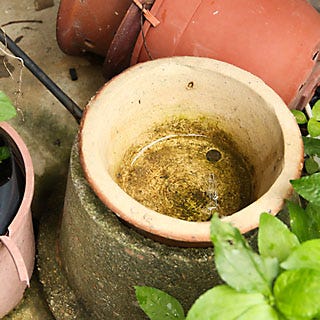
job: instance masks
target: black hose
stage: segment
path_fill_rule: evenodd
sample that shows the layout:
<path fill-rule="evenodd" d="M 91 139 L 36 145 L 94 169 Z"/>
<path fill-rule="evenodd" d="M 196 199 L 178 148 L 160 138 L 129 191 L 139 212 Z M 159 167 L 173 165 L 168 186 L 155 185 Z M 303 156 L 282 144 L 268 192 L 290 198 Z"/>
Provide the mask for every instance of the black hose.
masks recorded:
<path fill-rule="evenodd" d="M 15 56 L 20 58 L 23 60 L 24 64 L 39 81 L 56 97 L 73 116 L 79 124 L 82 116 L 82 111 L 80 107 L 68 96 L 64 93 L 62 89 L 57 86 L 42 70 L 38 65 L 34 63 L 32 59 L 0 28 L 0 40 Z"/>

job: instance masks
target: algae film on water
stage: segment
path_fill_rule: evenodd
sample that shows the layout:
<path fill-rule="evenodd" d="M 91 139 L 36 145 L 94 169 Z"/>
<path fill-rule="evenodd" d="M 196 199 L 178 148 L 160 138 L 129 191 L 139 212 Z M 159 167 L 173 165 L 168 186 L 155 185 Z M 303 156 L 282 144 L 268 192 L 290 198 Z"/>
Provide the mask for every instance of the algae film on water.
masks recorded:
<path fill-rule="evenodd" d="M 252 186 L 253 168 L 238 148 L 235 140 L 217 125 L 217 121 L 203 117 L 192 119 L 180 117 L 168 120 L 160 125 L 152 127 L 132 146 L 127 150 L 117 172 L 117 182 L 126 193 L 145 206 L 162 214 L 189 221 L 208 221 L 214 212 L 218 212 L 220 216 L 229 215 L 243 208 L 252 202 L 253 193 Z"/>

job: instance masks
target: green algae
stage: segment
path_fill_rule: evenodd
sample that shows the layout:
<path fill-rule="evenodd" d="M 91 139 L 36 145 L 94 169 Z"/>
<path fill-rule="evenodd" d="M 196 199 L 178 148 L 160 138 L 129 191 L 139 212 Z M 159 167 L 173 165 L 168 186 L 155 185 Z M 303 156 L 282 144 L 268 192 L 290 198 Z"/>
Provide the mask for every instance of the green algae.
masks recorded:
<path fill-rule="evenodd" d="M 117 171 L 117 182 L 126 193 L 147 207 L 163 214 L 189 221 L 205 221 L 209 220 L 213 212 L 217 212 L 222 216 L 231 214 L 243 208 L 252 202 L 253 198 L 252 181 L 253 173 L 252 167 L 245 157 L 238 148 L 233 138 L 220 128 L 216 120 L 202 117 L 193 119 L 180 117 L 168 120 L 161 124 L 153 127 L 142 135 L 140 140 L 128 149 Z"/>

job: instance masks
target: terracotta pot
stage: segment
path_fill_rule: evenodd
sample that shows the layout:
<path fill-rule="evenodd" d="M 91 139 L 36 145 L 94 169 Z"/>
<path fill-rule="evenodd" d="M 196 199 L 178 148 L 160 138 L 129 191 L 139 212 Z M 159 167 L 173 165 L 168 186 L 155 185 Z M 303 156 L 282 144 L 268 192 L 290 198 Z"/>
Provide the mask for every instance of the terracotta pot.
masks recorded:
<path fill-rule="evenodd" d="M 21 155 L 24 167 L 25 175 L 25 189 L 23 199 L 16 215 L 8 228 L 8 232 L 4 235 L 0 235 L 0 281 L 1 285 L 0 290 L 0 317 L 2 317 L 12 310 L 22 299 L 24 291 L 29 283 L 33 271 L 35 255 L 35 248 L 31 209 L 31 202 L 33 197 L 34 187 L 34 175 L 32 161 L 26 146 L 21 138 L 15 130 L 6 123 L 0 122 L 0 130 L 5 132 L 15 143 Z"/>
<path fill-rule="evenodd" d="M 279 96 L 259 79 L 251 74 L 229 64 L 205 58 L 187 57 L 176 57 L 165 59 L 160 59 L 133 67 L 121 74 L 105 85 L 91 101 L 85 111 L 80 128 L 80 157 L 87 179 L 95 192 L 105 205 L 122 219 L 142 232 L 154 238 L 184 246 L 210 245 L 209 222 L 190 222 L 170 217 L 151 210 L 135 200 L 122 190 L 116 182 L 117 171 L 126 151 L 134 144 L 141 135 L 154 125 L 163 123 L 167 119 L 183 116 L 215 117 L 223 127 L 237 142 L 238 147 L 254 168 L 254 200 L 249 206 L 223 219 L 231 222 L 244 233 L 257 227 L 260 213 L 266 211 L 276 214 L 283 206 L 284 199 L 290 197 L 292 190 L 289 179 L 299 178 L 303 163 L 303 148 L 299 129 L 294 118 Z"/>
<path fill-rule="evenodd" d="M 60 47 L 67 54 L 77 55 L 86 52 L 92 52 L 100 55 L 105 56 L 109 46 L 121 21 L 132 1 L 130 0 L 82 0 L 61 0 L 57 20 L 57 40 Z"/>
<path fill-rule="evenodd" d="M 130 61 L 134 46 L 138 36 L 141 29 L 141 11 L 136 4 L 132 3 L 126 13 L 121 23 L 116 32 L 107 52 L 103 67 L 103 73 L 106 79 L 111 79 L 115 75 L 121 72 L 130 65 Z M 154 1 L 155 0 L 141 0 L 141 1 L 146 9 L 150 9 Z"/>
<path fill-rule="evenodd" d="M 244 0 L 237 1 L 227 0 L 196 0 L 184 1 L 156 0 L 150 12 L 160 20 L 160 24 L 155 28 L 146 21 L 143 28 L 145 43 L 141 32 L 138 38 L 132 55 L 131 64 L 157 58 L 172 56 L 198 56 L 209 57 L 233 64 L 254 74 L 262 79 L 277 92 L 290 108 L 303 108 L 310 99 L 315 88 L 319 83 L 320 68 L 316 67 L 319 57 L 320 27 L 320 15 L 306 0 L 260 0 L 256 1 Z"/>

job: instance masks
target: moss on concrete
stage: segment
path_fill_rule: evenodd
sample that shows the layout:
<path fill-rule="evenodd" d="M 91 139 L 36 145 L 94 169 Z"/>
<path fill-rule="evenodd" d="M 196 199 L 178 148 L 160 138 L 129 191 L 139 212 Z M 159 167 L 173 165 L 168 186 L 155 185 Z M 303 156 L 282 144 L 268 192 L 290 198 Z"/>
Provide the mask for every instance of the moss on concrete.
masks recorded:
<path fill-rule="evenodd" d="M 61 263 L 59 255 L 58 238 L 59 233 L 61 208 L 54 209 L 50 206 L 50 210 L 43 216 L 41 220 L 38 244 L 38 268 L 41 282 L 44 289 L 44 295 L 48 305 L 55 319 L 64 320 L 86 320 L 90 319 L 82 306 L 69 286 L 68 281 L 61 268 Z"/>

